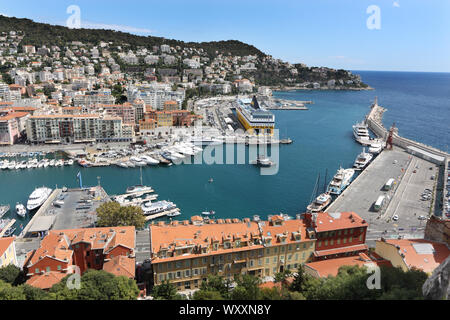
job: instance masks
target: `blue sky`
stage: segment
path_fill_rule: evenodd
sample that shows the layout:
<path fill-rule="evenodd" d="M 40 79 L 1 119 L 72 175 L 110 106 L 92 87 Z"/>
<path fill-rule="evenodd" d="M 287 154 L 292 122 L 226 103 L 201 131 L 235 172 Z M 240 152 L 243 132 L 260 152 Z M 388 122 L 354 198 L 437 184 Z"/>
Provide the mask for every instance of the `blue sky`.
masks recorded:
<path fill-rule="evenodd" d="M 207 0 L 172 0 L 160 1 L 146 0 L 110 1 L 98 0 L 70 0 L 6 1 L 0 2 L 0 13 L 21 18 L 27 18 L 40 22 L 64 25 L 69 16 L 66 12 L 68 5 L 78 5 L 81 10 L 82 26 L 111 28 L 143 35 L 152 35 L 187 41 L 209 41 L 235 39 L 251 44 L 266 53 L 293 63 L 301 62 L 314 66 L 325 66 L 355 70 L 429 71 L 436 72 L 450 72 L 450 1 L 446 0 L 284 0 L 275 1 L 259 0 L 229 0 L 225 1 Z M 369 30 L 365 24 L 370 15 L 366 11 L 371 4 L 380 7 L 381 29 Z"/>

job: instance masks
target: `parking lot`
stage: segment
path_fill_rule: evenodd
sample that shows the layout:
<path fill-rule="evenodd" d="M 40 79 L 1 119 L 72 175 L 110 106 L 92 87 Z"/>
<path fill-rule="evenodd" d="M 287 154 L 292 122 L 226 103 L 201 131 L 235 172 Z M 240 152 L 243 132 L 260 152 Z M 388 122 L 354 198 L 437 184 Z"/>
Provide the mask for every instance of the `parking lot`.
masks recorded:
<path fill-rule="evenodd" d="M 63 204 L 59 205 L 53 204 L 46 214 L 51 214 L 55 215 L 55 222 L 52 229 L 57 230 L 90 227 L 94 226 L 96 219 L 96 215 L 95 211 L 100 205 L 106 201 L 107 197 L 103 190 L 103 189 L 96 187 L 92 192 L 87 190 L 70 190 L 61 194 L 64 195 Z"/>
<path fill-rule="evenodd" d="M 422 200 L 421 196 L 425 189 L 433 190 L 435 181 L 430 178 L 438 173 L 438 167 L 431 163 L 413 156 L 400 149 L 382 152 L 360 175 L 326 211 L 333 212 L 354 211 L 369 223 L 367 238 L 368 242 L 384 237 L 398 237 L 399 235 L 410 238 L 423 236 L 426 219 L 429 215 L 431 200 Z M 375 210 L 374 203 L 381 195 L 385 195 L 385 203 L 379 211 Z M 389 191 L 383 190 L 384 185 L 391 178 L 395 178 L 395 186 Z M 399 219 L 393 220 L 394 215 Z"/>

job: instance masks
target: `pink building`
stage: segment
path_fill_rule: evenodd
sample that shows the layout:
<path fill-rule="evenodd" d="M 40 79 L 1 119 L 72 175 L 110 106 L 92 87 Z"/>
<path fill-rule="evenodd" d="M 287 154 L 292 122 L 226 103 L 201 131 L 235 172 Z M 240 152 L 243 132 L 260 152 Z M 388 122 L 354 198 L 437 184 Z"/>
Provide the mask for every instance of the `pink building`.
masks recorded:
<path fill-rule="evenodd" d="M 0 118 L 0 145 L 13 145 L 21 136 L 21 132 L 23 131 L 24 121 L 25 117 L 29 116 L 29 114 L 25 112 L 13 112 L 1 117 Z"/>

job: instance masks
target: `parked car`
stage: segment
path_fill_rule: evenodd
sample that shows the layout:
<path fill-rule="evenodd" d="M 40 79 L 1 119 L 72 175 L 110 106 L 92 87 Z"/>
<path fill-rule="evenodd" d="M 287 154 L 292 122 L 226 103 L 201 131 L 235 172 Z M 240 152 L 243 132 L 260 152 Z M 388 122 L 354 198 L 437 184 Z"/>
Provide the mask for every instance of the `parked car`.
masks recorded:
<path fill-rule="evenodd" d="M 391 218 L 395 221 L 398 221 L 399 218 L 398 215 L 395 215 Z"/>

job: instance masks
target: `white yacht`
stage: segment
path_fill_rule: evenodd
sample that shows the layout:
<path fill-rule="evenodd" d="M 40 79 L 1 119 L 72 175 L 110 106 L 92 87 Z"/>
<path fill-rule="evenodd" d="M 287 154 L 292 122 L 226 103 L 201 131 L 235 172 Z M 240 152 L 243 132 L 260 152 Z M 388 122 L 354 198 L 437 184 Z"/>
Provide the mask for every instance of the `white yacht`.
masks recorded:
<path fill-rule="evenodd" d="M 0 205 L 0 218 L 2 218 L 10 209 L 10 205 Z"/>
<path fill-rule="evenodd" d="M 145 162 L 146 162 L 147 165 L 158 165 L 159 163 L 159 161 L 147 155 L 143 155 L 139 158 Z"/>
<path fill-rule="evenodd" d="M 45 187 L 40 187 L 42 188 L 37 188 L 33 191 L 29 197 L 27 204 L 27 208 L 30 212 L 31 211 L 40 207 L 48 198 L 51 194 L 52 193 L 52 189 Z"/>
<path fill-rule="evenodd" d="M 147 186 L 141 185 L 136 185 L 127 188 L 126 191 L 127 194 L 139 192 L 151 192 L 152 190 L 152 188 Z"/>
<path fill-rule="evenodd" d="M 51 159 L 49 163 L 49 166 L 54 167 L 55 165 L 55 161 L 56 163 L 55 159 Z"/>
<path fill-rule="evenodd" d="M 352 169 L 344 169 L 341 167 L 337 172 L 333 179 L 328 186 L 327 194 L 328 193 L 339 195 L 349 184 L 356 170 Z"/>
<path fill-rule="evenodd" d="M 13 161 L 9 163 L 7 168 L 10 170 L 14 170 L 16 167 L 16 163 L 17 162 Z"/>
<path fill-rule="evenodd" d="M 27 211 L 24 205 L 20 203 L 17 203 L 15 208 L 17 215 L 22 216 L 20 217 L 25 217 L 27 212 Z"/>
<path fill-rule="evenodd" d="M 1 170 L 5 170 L 8 169 L 9 163 L 9 162 L 10 161 L 7 160 L 3 161 L 3 162 L 0 168 Z"/>
<path fill-rule="evenodd" d="M 128 166 L 126 162 L 118 162 L 114 164 L 122 168 L 128 168 Z"/>
<path fill-rule="evenodd" d="M 372 143 L 370 146 L 368 151 L 373 154 L 378 154 L 382 151 L 384 147 L 382 142 L 377 142 L 379 143 Z"/>
<path fill-rule="evenodd" d="M 361 170 L 365 168 L 371 160 L 372 160 L 373 156 L 371 153 L 367 153 L 365 150 L 365 148 L 363 148 L 363 152 L 359 154 L 354 163 L 353 167 L 356 169 Z"/>
<path fill-rule="evenodd" d="M 132 162 L 136 165 L 134 166 L 141 166 L 139 167 L 145 166 L 148 164 L 140 158 L 136 157 L 131 157 L 130 160 Z"/>
<path fill-rule="evenodd" d="M 370 145 L 370 137 L 367 124 L 366 124 L 362 122 L 354 125 L 353 126 L 353 133 L 356 140 L 358 142 L 363 145 Z"/>
<path fill-rule="evenodd" d="M 307 207 L 307 211 L 312 213 L 321 212 L 330 204 L 332 199 L 330 194 L 326 193 L 323 193 L 316 198 L 314 202 L 313 202 Z"/>
<path fill-rule="evenodd" d="M 174 209 L 177 207 L 174 203 L 167 201 L 163 200 L 157 202 L 151 203 L 151 201 L 144 203 L 141 207 L 143 211 L 144 215 L 150 215 L 155 214 Z"/>

